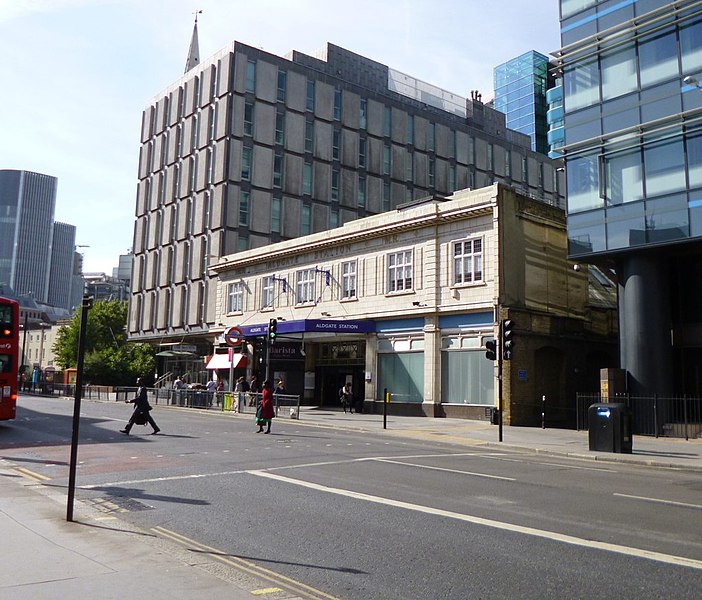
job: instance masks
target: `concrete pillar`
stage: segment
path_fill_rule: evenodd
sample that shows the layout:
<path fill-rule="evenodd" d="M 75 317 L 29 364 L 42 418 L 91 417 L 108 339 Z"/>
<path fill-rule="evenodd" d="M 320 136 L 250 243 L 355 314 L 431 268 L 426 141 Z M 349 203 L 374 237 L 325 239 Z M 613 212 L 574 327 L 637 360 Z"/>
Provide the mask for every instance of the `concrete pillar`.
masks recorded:
<path fill-rule="evenodd" d="M 436 406 L 440 404 L 441 400 L 441 333 L 438 324 L 438 317 L 434 315 L 426 317 L 425 321 L 424 332 L 424 413 L 430 416 L 436 416 Z"/>
<path fill-rule="evenodd" d="M 670 297 L 669 279 L 664 260 L 653 255 L 638 255 L 624 258 L 618 263 L 619 285 L 619 314 L 620 358 L 621 367 L 628 372 L 629 391 L 631 395 L 670 394 L 673 387 Z"/>

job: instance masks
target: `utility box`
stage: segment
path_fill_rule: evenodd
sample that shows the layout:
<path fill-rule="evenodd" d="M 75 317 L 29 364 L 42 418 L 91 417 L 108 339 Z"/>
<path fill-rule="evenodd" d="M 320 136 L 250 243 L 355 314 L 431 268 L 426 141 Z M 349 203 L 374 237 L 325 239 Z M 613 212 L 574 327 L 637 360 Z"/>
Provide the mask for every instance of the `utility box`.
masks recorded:
<path fill-rule="evenodd" d="M 588 411 L 589 451 L 595 451 L 619 453 L 632 453 L 633 445 L 632 422 L 632 415 L 625 403 L 598 403 L 590 406 Z"/>

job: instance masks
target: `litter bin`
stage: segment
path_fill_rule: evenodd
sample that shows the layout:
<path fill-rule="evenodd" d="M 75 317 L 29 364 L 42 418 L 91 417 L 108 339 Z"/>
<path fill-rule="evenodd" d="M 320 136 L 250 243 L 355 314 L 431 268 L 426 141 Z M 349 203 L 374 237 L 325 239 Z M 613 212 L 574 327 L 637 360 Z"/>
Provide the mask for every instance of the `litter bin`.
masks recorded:
<path fill-rule="evenodd" d="M 633 444 L 632 425 L 632 415 L 625 403 L 598 403 L 590 406 L 588 410 L 589 444 L 589 450 L 594 451 L 621 453 L 632 453 Z"/>

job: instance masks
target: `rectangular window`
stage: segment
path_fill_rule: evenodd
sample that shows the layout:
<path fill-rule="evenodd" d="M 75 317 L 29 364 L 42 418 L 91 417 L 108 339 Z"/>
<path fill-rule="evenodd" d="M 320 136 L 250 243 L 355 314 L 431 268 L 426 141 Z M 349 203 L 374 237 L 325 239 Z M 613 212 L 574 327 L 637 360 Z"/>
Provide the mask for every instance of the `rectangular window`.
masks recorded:
<path fill-rule="evenodd" d="M 414 145 L 414 116 L 408 113 L 407 118 L 407 135 L 406 140 L 408 145 Z"/>
<path fill-rule="evenodd" d="M 359 129 L 365 130 L 367 126 L 367 101 L 361 97 L 360 101 L 359 120 Z"/>
<path fill-rule="evenodd" d="M 362 137 L 359 141 L 359 151 L 358 164 L 360 168 L 366 168 L 366 154 L 367 140 Z"/>
<path fill-rule="evenodd" d="M 305 153 L 312 153 L 314 144 L 314 121 L 306 121 L 305 126 Z"/>
<path fill-rule="evenodd" d="M 475 164 L 475 140 L 473 137 L 469 137 L 468 142 L 468 164 L 473 165 Z"/>
<path fill-rule="evenodd" d="M 275 131 L 275 140 L 276 144 L 282 145 L 284 142 L 285 115 L 284 110 L 279 110 L 276 112 Z"/>
<path fill-rule="evenodd" d="M 303 187 L 302 191 L 304 195 L 311 196 L 312 192 L 312 162 L 305 162 L 303 168 Z"/>
<path fill-rule="evenodd" d="M 246 92 L 255 93 L 255 83 L 256 63 L 252 60 L 248 60 L 247 63 L 245 88 Z"/>
<path fill-rule="evenodd" d="M 207 184 L 210 185 L 213 183 L 214 179 L 215 148 L 208 148 L 206 156 L 206 170 Z"/>
<path fill-rule="evenodd" d="M 456 191 L 456 169 L 455 165 L 450 165 L 449 168 L 449 192 L 453 192 Z"/>
<path fill-rule="evenodd" d="M 334 99 L 333 118 L 338 121 L 341 120 L 342 100 L 342 91 L 340 87 L 336 87 L 335 90 Z"/>
<path fill-rule="evenodd" d="M 214 140 L 216 131 L 215 124 L 216 126 L 216 109 L 217 103 L 210 108 L 208 117 L 209 121 L 208 126 L 208 136 L 209 141 Z"/>
<path fill-rule="evenodd" d="M 315 106 L 315 80 L 307 80 L 307 92 L 306 107 L 309 112 L 314 112 Z"/>
<path fill-rule="evenodd" d="M 250 202 L 250 193 L 247 191 L 241 190 L 239 200 L 239 225 L 245 226 L 249 226 Z"/>
<path fill-rule="evenodd" d="M 449 158 L 456 158 L 456 142 L 457 136 L 455 130 L 449 130 Z"/>
<path fill-rule="evenodd" d="M 359 207 L 366 208 L 366 180 L 365 176 L 359 175 L 358 182 L 358 192 L 357 203 Z"/>
<path fill-rule="evenodd" d="M 315 269 L 307 269 L 296 272 L 296 304 L 311 303 L 315 301 Z"/>
<path fill-rule="evenodd" d="M 435 152 L 435 140 L 436 138 L 435 133 L 436 129 L 435 128 L 435 124 L 430 121 L 427 125 L 427 138 L 426 143 L 428 152 Z"/>
<path fill-rule="evenodd" d="M 429 158 L 428 165 L 428 185 L 433 188 L 435 184 L 435 158 Z"/>
<path fill-rule="evenodd" d="M 511 153 L 509 150 L 505 150 L 505 155 L 504 159 L 505 167 L 505 176 L 509 178 L 511 177 Z"/>
<path fill-rule="evenodd" d="M 388 181 L 383 181 L 383 211 L 387 211 L 390 210 L 391 204 L 391 183 Z"/>
<path fill-rule="evenodd" d="M 244 136 L 252 136 L 253 134 L 254 105 L 250 102 L 246 102 L 244 109 Z"/>
<path fill-rule="evenodd" d="M 411 183 L 414 181 L 414 167 L 413 154 L 409 153 L 405 157 L 405 166 L 406 174 L 405 172 L 406 180 Z"/>
<path fill-rule="evenodd" d="M 261 309 L 272 308 L 274 304 L 274 286 L 275 282 L 273 276 L 267 276 L 262 279 L 261 294 Z"/>
<path fill-rule="evenodd" d="M 459 284 L 473 283 L 483 281 L 483 243 L 481 237 L 476 239 L 460 241 L 453 244 L 454 263 L 453 284 Z"/>
<path fill-rule="evenodd" d="M 200 122 L 198 113 L 193 116 L 191 136 L 191 151 L 195 151 L 198 146 L 199 130 L 199 126 Z M 153 171 L 153 164 L 150 170 Z"/>
<path fill-rule="evenodd" d="M 276 152 L 274 156 L 273 181 L 273 187 L 278 189 L 282 188 L 283 176 L 283 172 L 284 158 L 282 152 Z"/>
<path fill-rule="evenodd" d="M 385 106 L 384 109 L 383 135 L 387 137 L 391 137 L 392 117 L 392 110 L 390 106 Z"/>
<path fill-rule="evenodd" d="M 342 275 L 342 280 L 341 284 L 342 292 L 342 299 L 352 299 L 356 298 L 356 285 L 357 277 L 356 273 L 357 269 L 357 260 L 342 263 L 341 267 Z"/>
<path fill-rule="evenodd" d="M 489 143 L 487 146 L 487 170 L 490 171 L 494 171 L 494 148 L 493 144 Z"/>
<path fill-rule="evenodd" d="M 252 149 L 248 147 L 243 147 L 242 152 L 241 181 L 251 181 L 252 159 Z"/>
<path fill-rule="evenodd" d="M 383 150 L 383 175 L 391 175 L 391 147 L 389 144 L 385 144 Z"/>
<path fill-rule="evenodd" d="M 331 201 L 339 201 L 340 172 L 337 168 L 332 171 L 331 188 Z"/>
<path fill-rule="evenodd" d="M 286 98 L 286 93 L 287 75 L 286 71 L 280 69 L 278 70 L 277 85 L 277 100 L 281 102 L 285 102 Z"/>
<path fill-rule="evenodd" d="M 330 211 L 330 215 L 329 224 L 330 228 L 335 228 L 339 226 L 339 214 L 337 209 L 333 209 Z"/>
<path fill-rule="evenodd" d="M 249 249 L 249 238 L 248 234 L 240 231 L 238 234 L 237 245 L 237 251 L 240 252 L 245 251 Z"/>
<path fill-rule="evenodd" d="M 340 130 L 333 130 L 332 154 L 332 160 L 340 160 L 340 144 L 341 134 Z"/>
<path fill-rule="evenodd" d="M 521 172 L 522 180 L 524 184 L 528 184 L 529 183 L 528 179 L 528 167 L 527 158 L 522 156 L 521 161 Z"/>
<path fill-rule="evenodd" d="M 407 291 L 412 289 L 412 250 L 408 250 L 389 254 L 387 257 L 388 267 L 387 271 L 388 283 L 387 289 L 389 293 L 401 291 Z"/>
<path fill-rule="evenodd" d="M 229 313 L 236 312 L 243 312 L 243 304 L 244 286 L 242 282 L 237 282 L 228 284 L 228 295 L 227 310 Z"/>
<path fill-rule="evenodd" d="M 309 235 L 311 232 L 311 207 L 308 205 L 302 205 L 301 216 L 301 235 Z"/>
<path fill-rule="evenodd" d="M 273 197 L 271 207 L 271 231 L 275 233 L 281 233 L 281 219 L 282 203 L 281 198 L 277 197 Z"/>

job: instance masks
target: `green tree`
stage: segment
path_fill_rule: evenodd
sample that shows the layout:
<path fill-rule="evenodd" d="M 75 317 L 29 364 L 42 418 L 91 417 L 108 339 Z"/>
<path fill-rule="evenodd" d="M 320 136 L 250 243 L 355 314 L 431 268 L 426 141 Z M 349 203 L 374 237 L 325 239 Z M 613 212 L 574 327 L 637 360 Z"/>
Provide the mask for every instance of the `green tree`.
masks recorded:
<path fill-rule="evenodd" d="M 128 342 L 125 334 L 127 319 L 127 301 L 96 301 L 88 311 L 85 342 L 85 351 L 83 377 L 85 382 L 106 385 L 133 385 L 137 376 L 147 377 L 155 371 L 155 349 L 146 344 Z M 69 324 L 59 330 L 53 349 L 57 363 L 64 368 L 75 367 L 77 363 L 77 354 L 80 329 L 81 311 L 77 310 Z"/>

